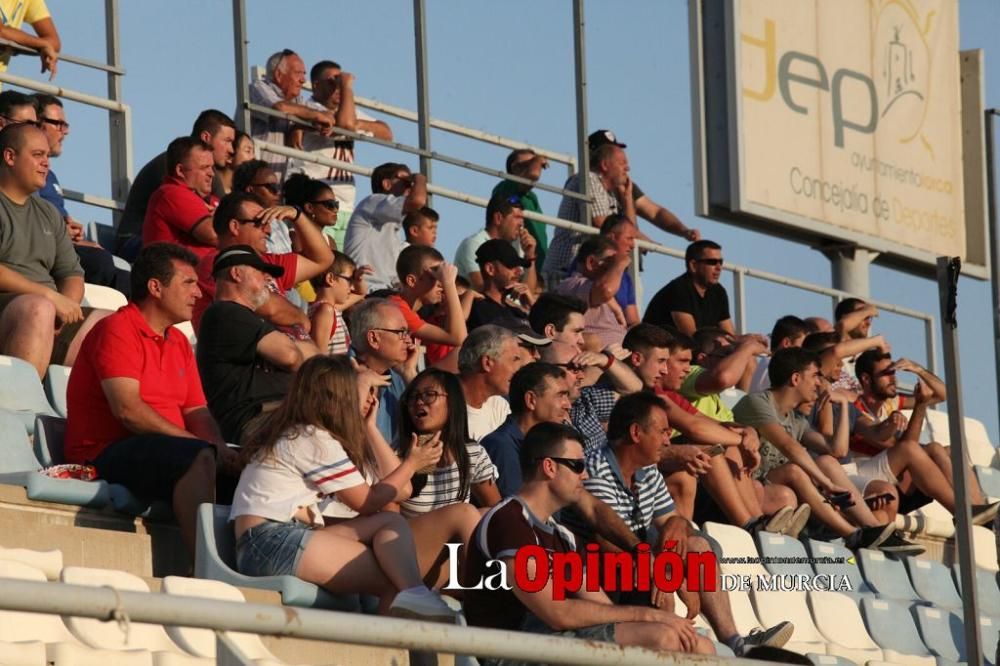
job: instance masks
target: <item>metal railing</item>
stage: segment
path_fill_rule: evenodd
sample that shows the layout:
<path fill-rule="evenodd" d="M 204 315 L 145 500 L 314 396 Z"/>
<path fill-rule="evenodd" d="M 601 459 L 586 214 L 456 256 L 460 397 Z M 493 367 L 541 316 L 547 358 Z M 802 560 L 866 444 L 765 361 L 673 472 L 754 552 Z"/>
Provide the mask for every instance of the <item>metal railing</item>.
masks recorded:
<path fill-rule="evenodd" d="M 111 198 L 64 189 L 64 197 L 69 200 L 111 210 L 116 227 L 130 187 L 133 169 L 131 108 L 122 101 L 122 79 L 127 71 L 122 67 L 119 28 L 118 0 L 104 0 L 107 63 L 103 63 L 60 52 L 60 61 L 107 73 L 108 97 L 101 97 L 65 88 L 58 85 L 15 75 L 8 72 L 0 72 L 0 81 L 38 92 L 109 111 L 109 139 L 111 182 Z M 0 45 L 13 51 L 14 55 L 23 54 L 37 55 L 37 50 L 0 39 Z"/>
<path fill-rule="evenodd" d="M 0 608 L 18 611 L 131 622 L 210 629 L 216 631 L 217 641 L 226 641 L 225 631 L 229 631 L 453 654 L 468 654 L 484 657 L 504 657 L 533 662 L 600 666 L 604 665 L 731 664 L 738 666 L 760 663 L 748 660 L 676 653 L 661 653 L 634 647 L 553 636 L 422 622 L 391 618 L 374 618 L 358 613 L 315 610 L 276 605 L 222 601 L 157 593 L 127 591 L 62 583 L 0 579 Z M 219 657 L 233 657 L 230 645 L 224 645 Z M 237 657 L 236 663 L 250 663 Z"/>

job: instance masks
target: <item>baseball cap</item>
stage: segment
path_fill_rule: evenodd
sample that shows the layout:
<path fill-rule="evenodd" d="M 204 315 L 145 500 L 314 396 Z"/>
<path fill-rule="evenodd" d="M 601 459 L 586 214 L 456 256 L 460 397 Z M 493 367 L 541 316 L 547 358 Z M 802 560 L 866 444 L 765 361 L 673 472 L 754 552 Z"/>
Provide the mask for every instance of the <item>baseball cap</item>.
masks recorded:
<path fill-rule="evenodd" d="M 604 145 L 611 144 L 615 145 L 621 148 L 627 148 L 626 144 L 619 142 L 616 136 L 611 130 L 603 129 L 596 131 L 589 135 L 588 140 L 588 145 L 591 152 Z"/>
<path fill-rule="evenodd" d="M 482 264 L 492 261 L 498 261 L 508 268 L 513 268 L 517 267 L 528 268 L 533 263 L 520 257 L 510 242 L 502 239 L 490 239 L 482 244 L 476 251 L 476 257 L 477 263 Z"/>
<path fill-rule="evenodd" d="M 257 269 L 274 277 L 281 277 L 284 273 L 284 267 L 269 263 L 263 260 L 257 252 L 250 245 L 236 245 L 227 248 L 219 253 L 214 260 L 212 270 L 213 276 L 220 271 L 236 266 L 246 265 Z"/>
<path fill-rule="evenodd" d="M 518 322 L 497 321 L 498 325 L 502 326 L 509 329 L 516 335 L 520 342 L 538 347 L 549 346 L 553 341 L 553 339 L 537 334 L 528 325 Z"/>

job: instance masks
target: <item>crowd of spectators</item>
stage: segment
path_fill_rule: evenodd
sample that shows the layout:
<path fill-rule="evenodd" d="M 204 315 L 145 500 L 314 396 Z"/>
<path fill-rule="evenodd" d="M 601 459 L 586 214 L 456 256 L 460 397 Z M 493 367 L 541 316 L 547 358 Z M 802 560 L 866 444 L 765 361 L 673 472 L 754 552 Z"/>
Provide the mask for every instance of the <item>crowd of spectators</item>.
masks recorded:
<path fill-rule="evenodd" d="M 355 161 L 353 133 L 391 139 L 391 128 L 354 108 L 355 77 L 327 59 L 311 67 L 312 97 L 304 99 L 305 63 L 286 49 L 268 58 L 265 78 L 251 86 L 251 101 L 299 119 L 256 114 L 246 136 L 223 111 L 207 110 L 138 173 L 112 249 L 133 262 L 129 273 L 105 249 L 82 239 L 82 226 L 67 213 L 48 159 L 58 156 L 70 127 L 59 99 L 4 91 L 0 102 L 0 352 L 26 359 L 43 378 L 50 363 L 70 365 L 66 456 L 143 497 L 171 503 L 185 543 L 193 555 L 196 507 L 203 501 L 232 504 L 239 570 L 250 575 L 293 574 L 334 591 L 374 595 L 380 612 L 449 622 L 454 616 L 435 591 L 447 581 L 447 543 L 461 542 L 463 581 L 478 581 L 496 559 L 510 568 L 517 548 L 538 544 L 558 553 L 594 543 L 604 552 L 710 552 L 714 544 L 693 525 L 709 520 L 796 537 L 803 534 L 908 556 L 923 550 L 894 529 L 894 515 L 933 500 L 954 511 L 951 460 L 944 446 L 919 440 L 927 408 L 946 399 L 943 382 L 911 359 L 892 360 L 888 341 L 870 331 L 877 309 L 859 299 L 846 299 L 833 314 L 792 313 L 777 320 L 769 337 L 735 330 L 722 275 L 723 246 L 702 237 L 632 183 L 625 145 L 608 129 L 591 134 L 590 220 L 580 220 L 581 200 L 564 195 L 558 216 L 600 229 L 595 235 L 546 228 L 523 214 L 542 212 L 531 186 L 506 179 L 494 188 L 482 222 L 470 224 L 451 264 L 435 246 L 438 224 L 455 224 L 428 207 L 426 177 L 397 162 L 378 165 L 371 175 L 371 194 L 356 202 L 356 176 L 253 146 L 258 142 L 284 144 L 347 163 Z M 744 637 L 735 628 L 727 593 L 685 582 L 677 593 L 688 613 L 676 615 L 672 595 L 584 592 L 565 600 L 518 590 L 469 589 L 463 598 L 469 623 L 700 653 L 713 653 L 712 643 L 694 631 L 693 616 L 703 613 L 719 639 L 741 656 L 758 646 L 781 647 L 793 633 L 788 621 Z M 664 285 L 641 314 L 631 273 L 639 217 L 688 241 L 684 273 Z M 115 313 L 81 307 L 84 280 L 119 288 L 131 301 Z M 506 172 L 535 183 L 548 163 L 531 150 L 514 150 Z M 985 524 L 997 514 L 969 473 L 974 523 Z M 897 392 L 897 372 L 917 377 L 912 396 Z M 195 350 L 175 325 L 190 319 L 198 333 Z M 580 189 L 577 175 L 564 188 Z"/>

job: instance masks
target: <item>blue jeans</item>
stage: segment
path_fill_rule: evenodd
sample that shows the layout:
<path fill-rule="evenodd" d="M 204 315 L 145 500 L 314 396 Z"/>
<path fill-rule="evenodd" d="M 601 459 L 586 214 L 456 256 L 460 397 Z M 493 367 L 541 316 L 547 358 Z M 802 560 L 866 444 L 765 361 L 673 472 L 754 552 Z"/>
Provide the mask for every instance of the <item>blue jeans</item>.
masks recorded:
<path fill-rule="evenodd" d="M 249 576 L 269 576 L 288 575 L 295 576 L 303 553 L 312 530 L 307 526 L 296 521 L 284 522 L 269 521 L 246 530 L 236 543 L 236 559 L 237 569 L 242 573 Z"/>

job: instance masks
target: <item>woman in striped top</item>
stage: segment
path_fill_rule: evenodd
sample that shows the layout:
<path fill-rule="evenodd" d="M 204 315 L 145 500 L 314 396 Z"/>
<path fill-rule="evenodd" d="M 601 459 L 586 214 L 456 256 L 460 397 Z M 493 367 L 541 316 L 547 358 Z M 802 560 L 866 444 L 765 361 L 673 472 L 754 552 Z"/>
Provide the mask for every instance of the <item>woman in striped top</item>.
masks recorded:
<path fill-rule="evenodd" d="M 373 594 L 380 598 L 379 610 L 386 614 L 452 622 L 455 617 L 446 604 L 423 584 L 412 533 L 404 518 L 382 508 L 411 495 L 411 478 L 416 471 L 436 462 L 441 454 L 441 441 L 413 442 L 401 463 L 376 428 L 378 374 L 358 371 L 347 356 L 316 356 L 304 363 L 295 376 L 285 399 L 243 451 L 249 461 L 239 480 L 230 517 L 235 521 L 237 568 L 250 576 L 295 575 L 335 593 Z M 335 498 L 361 515 L 343 520 L 326 522 L 322 514 L 324 501 Z M 372 485 L 366 478 L 382 478 Z"/>
<path fill-rule="evenodd" d="M 435 368 L 428 368 L 416 376 L 402 395 L 398 453 L 406 458 L 415 444 L 429 438 L 440 438 L 443 444 L 441 459 L 419 471 L 412 479 L 412 493 L 401 505 L 401 513 L 409 519 L 421 558 L 440 558 L 443 543 L 461 541 L 467 544 L 481 516 L 479 510 L 468 503 L 473 496 L 479 507 L 490 508 L 501 500 L 496 484 L 497 472 L 485 449 L 468 436 L 466 403 L 460 383 L 454 374 Z M 424 581 L 434 578 L 432 572 Z"/>

